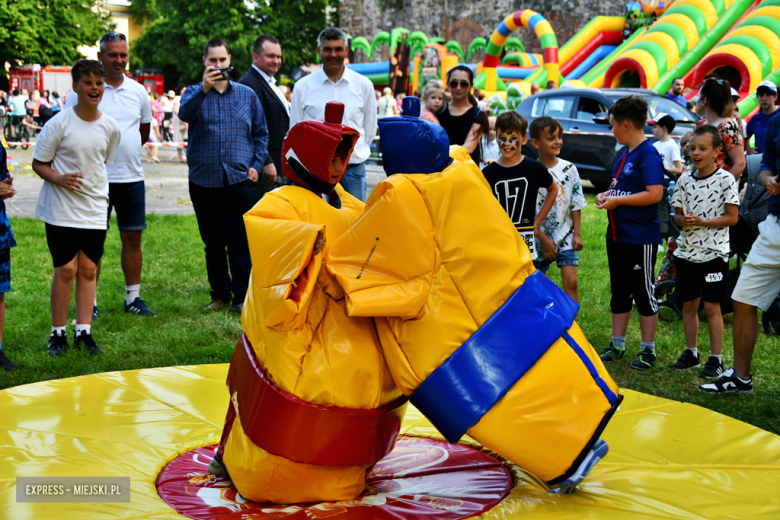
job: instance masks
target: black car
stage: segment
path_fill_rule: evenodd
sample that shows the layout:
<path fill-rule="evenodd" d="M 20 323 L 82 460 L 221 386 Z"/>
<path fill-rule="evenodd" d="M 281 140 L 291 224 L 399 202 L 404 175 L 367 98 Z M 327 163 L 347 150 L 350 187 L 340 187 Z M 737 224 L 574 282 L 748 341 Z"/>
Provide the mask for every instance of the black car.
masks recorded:
<path fill-rule="evenodd" d="M 676 120 L 676 126 L 672 134 L 677 139 L 693 128 L 700 117 L 670 99 L 650 90 L 640 89 L 556 89 L 545 91 L 526 99 L 516 110 L 530 122 L 538 116 L 552 116 L 561 123 L 565 132 L 560 157 L 575 164 L 582 179 L 590 181 L 600 192 L 606 190 L 611 182 L 613 161 L 623 146 L 618 144 L 607 122 L 607 110 L 621 97 L 628 95 L 638 95 L 644 97 L 648 103 L 649 119 L 653 119 L 658 114 L 668 114 Z M 652 126 L 646 125 L 645 132 L 648 136 L 652 135 Z M 607 134 L 605 135 L 588 135 L 584 133 Z M 657 140 L 651 136 L 650 141 Z"/>

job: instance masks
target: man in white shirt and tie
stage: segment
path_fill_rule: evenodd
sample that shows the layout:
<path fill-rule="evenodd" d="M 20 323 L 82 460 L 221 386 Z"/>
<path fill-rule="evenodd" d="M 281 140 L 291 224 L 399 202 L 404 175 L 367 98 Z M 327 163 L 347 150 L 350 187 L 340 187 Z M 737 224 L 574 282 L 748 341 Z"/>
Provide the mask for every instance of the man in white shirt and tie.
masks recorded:
<path fill-rule="evenodd" d="M 376 134 L 377 128 L 377 107 L 373 84 L 370 80 L 346 67 L 345 62 L 348 53 L 347 36 L 341 29 L 334 27 L 327 27 L 318 35 L 318 51 L 323 65 L 320 69 L 302 79 L 295 84 L 290 111 L 290 127 L 303 120 L 323 118 L 326 103 L 330 101 L 339 101 L 345 105 L 344 124 L 360 131 L 360 138 L 352 153 L 346 173 L 341 182 L 346 191 L 363 201 L 366 201 L 366 182 L 364 161 L 370 156 L 370 146 Z"/>
<path fill-rule="evenodd" d="M 282 174 L 281 152 L 283 140 L 290 125 L 290 106 L 284 95 L 276 84 L 274 75 L 277 74 L 282 62 L 282 50 L 279 42 L 274 36 L 265 34 L 257 38 L 253 46 L 252 65 L 246 73 L 239 79 L 239 83 L 246 85 L 253 89 L 257 95 L 264 110 L 269 137 L 267 159 L 257 183 L 257 190 L 260 197 L 272 190 L 278 185 L 289 184 Z"/>

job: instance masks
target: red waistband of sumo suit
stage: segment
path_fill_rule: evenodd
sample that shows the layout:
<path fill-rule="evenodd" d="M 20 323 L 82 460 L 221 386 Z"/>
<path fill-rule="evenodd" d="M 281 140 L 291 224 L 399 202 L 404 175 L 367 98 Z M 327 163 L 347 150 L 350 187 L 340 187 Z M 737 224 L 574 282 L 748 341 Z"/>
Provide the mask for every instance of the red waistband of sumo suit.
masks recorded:
<path fill-rule="evenodd" d="M 375 464 L 393 449 L 404 415 L 407 399 L 403 397 L 377 409 L 350 409 L 315 405 L 279 389 L 264 375 L 248 339 L 244 336 L 237 344 L 230 366 L 228 385 L 231 397 L 237 392 L 238 412 L 244 432 L 253 443 L 272 454 L 297 462 L 325 466 L 366 466 Z"/>

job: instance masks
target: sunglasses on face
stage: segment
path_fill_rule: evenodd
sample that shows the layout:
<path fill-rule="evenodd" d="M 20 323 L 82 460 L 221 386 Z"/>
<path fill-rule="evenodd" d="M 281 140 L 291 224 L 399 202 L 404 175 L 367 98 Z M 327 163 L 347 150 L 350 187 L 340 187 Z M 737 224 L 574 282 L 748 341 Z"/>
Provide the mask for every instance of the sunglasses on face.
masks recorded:
<path fill-rule="evenodd" d="M 449 83 L 449 87 L 454 89 L 461 88 L 469 88 L 471 84 L 467 81 L 463 80 L 460 81 L 456 80 L 451 80 Z"/>
<path fill-rule="evenodd" d="M 127 39 L 125 35 L 121 33 L 115 32 L 109 32 L 101 37 L 99 41 L 101 43 L 109 41 L 118 41 L 116 40 L 126 41 Z"/>

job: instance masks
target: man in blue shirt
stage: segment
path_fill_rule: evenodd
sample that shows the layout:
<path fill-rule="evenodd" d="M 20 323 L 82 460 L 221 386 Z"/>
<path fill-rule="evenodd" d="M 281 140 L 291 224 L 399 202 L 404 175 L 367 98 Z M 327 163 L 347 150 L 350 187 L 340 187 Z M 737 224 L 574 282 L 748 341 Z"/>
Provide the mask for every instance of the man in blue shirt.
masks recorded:
<path fill-rule="evenodd" d="M 772 82 L 767 80 L 760 83 L 757 88 L 756 93 L 757 99 L 761 110 L 754 115 L 747 124 L 745 144 L 745 148 L 748 154 L 758 153 L 761 154 L 764 150 L 764 138 L 769 120 L 779 113 L 775 104 L 777 97 L 777 86 Z M 755 134 L 755 150 L 749 144 L 749 140 Z"/>
<path fill-rule="evenodd" d="M 666 97 L 673 100 L 682 106 L 687 108 L 688 102 L 683 95 L 684 89 L 684 82 L 682 78 L 674 78 L 672 86 L 670 92 L 666 93 L 665 96 Z"/>
<path fill-rule="evenodd" d="M 753 245 L 746 261 L 743 265 L 736 285 L 732 294 L 734 312 L 733 329 L 734 351 L 734 365 L 714 382 L 699 386 L 699 390 L 706 393 L 727 394 L 753 394 L 753 383 L 751 373 L 751 363 L 758 332 L 757 306 L 766 312 L 776 302 L 780 291 L 780 180 L 778 176 L 780 169 L 780 158 L 777 153 L 780 148 L 780 118 L 774 117 L 769 121 L 766 131 L 764 143 L 764 152 L 760 168 L 760 182 L 768 189 L 768 218 L 759 225 L 759 236 Z"/>
<path fill-rule="evenodd" d="M 240 312 L 243 306 L 251 269 L 251 259 L 242 215 L 258 201 L 256 182 L 266 160 L 268 136 L 263 109 L 255 92 L 246 86 L 224 78 L 231 61 L 228 44 L 220 39 L 212 39 L 205 45 L 203 61 L 205 66 L 202 83 L 189 86 L 182 96 L 178 118 L 189 124 L 188 162 L 189 166 L 189 189 L 201 236 L 205 246 L 207 272 L 211 290 L 211 302 L 205 309 L 215 311 L 230 304 L 230 311 Z"/>

